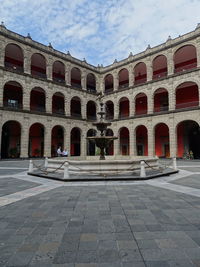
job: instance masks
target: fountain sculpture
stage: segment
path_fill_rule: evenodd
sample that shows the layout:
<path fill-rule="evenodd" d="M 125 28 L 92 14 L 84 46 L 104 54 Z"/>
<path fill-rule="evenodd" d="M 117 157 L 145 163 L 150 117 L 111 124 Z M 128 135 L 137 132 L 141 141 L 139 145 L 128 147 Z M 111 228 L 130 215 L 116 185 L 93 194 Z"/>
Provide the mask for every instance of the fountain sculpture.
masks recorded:
<path fill-rule="evenodd" d="M 105 134 L 107 127 L 111 125 L 111 123 L 109 122 L 105 122 L 104 118 L 105 114 L 104 108 L 104 104 L 101 100 L 100 103 L 100 112 L 96 113 L 99 115 L 100 115 L 100 121 L 98 122 L 93 123 L 94 126 L 96 126 L 97 130 L 100 131 L 100 136 L 97 136 L 87 137 L 87 139 L 92 141 L 95 142 L 96 146 L 100 148 L 100 160 L 105 160 L 105 148 L 108 147 L 108 146 L 110 142 L 116 140 L 114 139 L 118 139 L 118 137 L 112 136 L 106 136 Z"/>

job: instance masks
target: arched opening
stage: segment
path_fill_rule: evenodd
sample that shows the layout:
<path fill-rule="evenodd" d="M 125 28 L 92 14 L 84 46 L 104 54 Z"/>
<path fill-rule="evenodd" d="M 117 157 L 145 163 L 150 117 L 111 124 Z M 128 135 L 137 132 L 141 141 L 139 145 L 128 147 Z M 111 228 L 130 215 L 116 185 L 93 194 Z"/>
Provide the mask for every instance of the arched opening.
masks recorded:
<path fill-rule="evenodd" d="M 13 70 L 17 70 L 18 71 L 23 72 L 24 60 L 23 52 L 21 48 L 18 45 L 14 44 L 8 44 L 5 49 L 5 56 L 4 63 L 5 67 Z"/>
<path fill-rule="evenodd" d="M 3 125 L 2 129 L 1 146 L 1 158 L 19 158 L 20 156 L 20 146 L 21 132 L 21 128 L 20 124 L 16 121 L 8 121 Z"/>
<path fill-rule="evenodd" d="M 63 151 L 64 147 L 64 131 L 62 126 L 56 125 L 58 126 L 54 126 L 51 133 L 51 156 L 53 157 L 57 156 L 57 150 L 60 146 Z"/>
<path fill-rule="evenodd" d="M 96 120 L 96 106 L 95 102 L 91 101 L 88 101 L 87 106 L 87 119 L 90 120 Z"/>
<path fill-rule="evenodd" d="M 71 86 L 78 88 L 81 88 L 81 73 L 80 69 L 74 67 L 73 69 L 72 67 L 71 74 Z"/>
<path fill-rule="evenodd" d="M 154 112 L 160 112 L 167 111 L 169 107 L 168 97 L 168 93 L 166 89 L 162 88 L 158 89 L 157 89 L 154 94 Z"/>
<path fill-rule="evenodd" d="M 44 56 L 40 54 L 36 53 L 32 55 L 31 60 L 31 75 L 36 76 L 34 77 L 45 78 L 46 80 L 46 60 Z"/>
<path fill-rule="evenodd" d="M 113 91 L 113 75 L 109 74 L 107 75 L 106 75 L 104 80 L 105 88 L 105 93 L 108 93 Z"/>
<path fill-rule="evenodd" d="M 140 63 L 139 63 L 135 66 L 134 70 L 134 74 L 135 78 L 134 83 L 136 85 L 144 83 L 147 81 L 147 71 L 146 64 L 142 62 Z"/>
<path fill-rule="evenodd" d="M 197 59 L 196 48 L 192 45 L 187 45 L 180 48 L 175 52 L 174 57 L 174 72 L 176 73 L 184 71 L 189 69 L 193 69 L 197 67 Z"/>
<path fill-rule="evenodd" d="M 106 155 L 114 155 L 114 142 L 112 139 L 112 142 L 111 140 L 105 150 Z M 108 136 L 114 136 L 114 134 L 112 130 L 111 129 L 107 129 L 105 135 Z"/>
<path fill-rule="evenodd" d="M 187 121 L 183 121 L 177 125 L 177 156 L 183 158 L 187 158 L 193 156 L 193 158 L 198 159 L 200 158 L 200 128 L 198 124 L 194 121 L 190 120 L 185 120 Z"/>
<path fill-rule="evenodd" d="M 32 88 L 30 99 L 30 110 L 33 111 L 45 112 L 45 92 L 42 88 L 36 87 L 33 90 Z"/>
<path fill-rule="evenodd" d="M 74 97 L 71 99 L 70 108 L 71 116 L 77 118 L 81 118 L 81 101 L 79 97 Z"/>
<path fill-rule="evenodd" d="M 125 118 L 129 117 L 129 102 L 128 98 L 124 97 L 122 97 L 119 101 L 119 118 Z"/>
<path fill-rule="evenodd" d="M 86 87 L 87 85 L 87 91 L 91 92 L 95 92 L 96 90 L 96 79 L 94 74 L 90 73 L 87 75 Z"/>
<path fill-rule="evenodd" d="M 119 132 L 120 140 L 120 155 L 129 155 L 129 131 L 126 127 L 122 127 Z"/>
<path fill-rule="evenodd" d="M 53 71 L 52 75 L 53 77 L 53 81 L 55 81 L 61 83 L 65 83 L 65 67 L 63 63 L 59 61 L 55 61 L 53 64 L 53 68 L 52 72 Z"/>
<path fill-rule="evenodd" d="M 71 130 L 71 148 L 70 150 L 71 156 L 80 156 L 81 150 L 80 151 L 81 143 L 81 132 L 79 128 L 76 127 Z"/>
<path fill-rule="evenodd" d="M 3 94 L 3 105 L 4 107 L 8 107 L 14 109 L 21 109 L 24 107 L 22 106 L 23 100 L 23 90 L 20 84 L 16 82 L 12 81 L 5 83 Z"/>
<path fill-rule="evenodd" d="M 160 55 L 156 57 L 153 61 L 153 80 L 159 79 L 163 77 L 166 77 L 167 75 L 167 60 L 166 56 L 162 55 Z"/>
<path fill-rule="evenodd" d="M 106 112 L 105 116 L 106 120 L 113 120 L 114 118 L 114 105 L 112 101 L 107 101 L 105 104 L 105 112 Z"/>
<path fill-rule="evenodd" d="M 199 98 L 198 87 L 196 83 L 192 82 L 186 82 L 184 83 L 183 83 L 176 88 L 176 109 L 180 109 L 194 107 L 199 105 Z"/>
<path fill-rule="evenodd" d="M 29 157 L 43 157 L 44 155 L 44 127 L 42 124 L 38 123 L 35 123 L 30 127 L 29 132 Z"/>
<path fill-rule="evenodd" d="M 143 93 L 138 93 L 140 94 L 136 95 L 135 100 L 135 114 L 138 115 L 147 114 L 148 107 L 147 102 L 147 96 Z"/>
<path fill-rule="evenodd" d="M 127 69 L 125 68 L 121 70 L 120 71 L 118 75 L 119 75 L 119 89 L 121 89 L 129 87 L 129 73 Z"/>
<path fill-rule="evenodd" d="M 57 114 L 64 115 L 65 113 L 65 108 L 64 104 L 65 106 L 64 101 L 65 99 L 63 94 L 58 92 L 59 93 L 55 93 L 52 98 L 52 113 Z"/>
<path fill-rule="evenodd" d="M 160 123 L 155 126 L 155 155 L 159 156 L 157 157 L 161 157 L 165 158 L 170 157 L 170 153 L 169 138 L 169 129 L 167 125 L 163 123 Z"/>
<path fill-rule="evenodd" d="M 136 145 L 137 155 L 140 156 L 148 156 L 148 133 L 147 128 L 143 125 L 141 125 L 136 128 Z"/>
<path fill-rule="evenodd" d="M 87 155 L 90 156 L 94 156 L 96 153 L 96 146 L 95 142 L 91 140 L 87 140 Z M 88 129 L 87 136 L 88 137 L 96 136 L 97 132 L 95 131 L 97 130 L 91 129 L 89 131 Z"/>

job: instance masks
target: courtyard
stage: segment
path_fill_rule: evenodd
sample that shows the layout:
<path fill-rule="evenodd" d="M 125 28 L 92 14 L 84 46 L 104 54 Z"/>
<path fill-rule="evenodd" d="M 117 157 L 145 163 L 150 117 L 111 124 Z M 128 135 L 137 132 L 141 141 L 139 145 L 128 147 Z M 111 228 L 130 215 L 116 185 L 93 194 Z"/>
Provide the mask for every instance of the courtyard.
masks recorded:
<path fill-rule="evenodd" d="M 161 267 L 170 266 L 200 266 L 200 160 L 178 160 L 180 172 L 171 176 L 147 181 L 119 182 L 60 182 L 27 175 L 28 161 L 22 160 L 14 161 L 0 161 L 0 266 L 22 266 L 49 267 L 54 266 L 77 267 L 130 267 L 157 266 Z"/>

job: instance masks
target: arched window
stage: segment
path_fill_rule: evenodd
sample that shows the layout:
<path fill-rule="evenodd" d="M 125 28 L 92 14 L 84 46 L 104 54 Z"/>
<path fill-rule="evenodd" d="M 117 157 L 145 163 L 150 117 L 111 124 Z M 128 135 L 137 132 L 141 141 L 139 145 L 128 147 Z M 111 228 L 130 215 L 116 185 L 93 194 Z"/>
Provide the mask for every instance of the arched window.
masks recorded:
<path fill-rule="evenodd" d="M 81 101 L 79 97 L 73 97 L 71 100 L 70 106 L 71 116 L 77 118 L 75 117 L 80 118 L 81 116 Z"/>
<path fill-rule="evenodd" d="M 87 155 L 90 156 L 94 156 L 96 153 L 96 147 L 95 142 L 91 141 L 92 140 L 87 140 Z M 88 129 L 87 136 L 88 137 L 96 136 L 97 132 L 95 131 L 97 130 L 91 129 L 89 131 Z"/>
<path fill-rule="evenodd" d="M 167 90 L 163 88 L 160 88 L 156 90 L 154 94 L 154 112 L 160 112 L 167 111 L 169 107 L 168 98 L 168 94 Z"/>
<path fill-rule="evenodd" d="M 36 53 L 32 55 L 31 60 L 31 75 L 36 76 L 34 77 L 45 78 L 46 80 L 46 60 L 44 56 L 40 54 Z"/>
<path fill-rule="evenodd" d="M 15 44 L 8 44 L 5 49 L 5 59 L 4 61 L 5 67 L 10 69 L 18 71 L 23 72 L 24 62 L 24 58 L 22 49 L 17 45 Z"/>
<path fill-rule="evenodd" d="M 46 103 L 45 99 L 46 98 L 45 96 L 45 92 L 42 88 L 38 87 L 34 87 L 36 88 L 32 89 L 30 99 L 30 110 L 34 111 L 45 112 L 45 101 Z"/>
<path fill-rule="evenodd" d="M 127 69 L 125 68 L 121 70 L 120 71 L 118 75 L 119 75 L 119 89 L 123 89 L 129 87 L 129 73 Z"/>
<path fill-rule="evenodd" d="M 124 97 L 122 97 L 119 102 L 119 118 L 125 118 L 129 117 L 129 102 L 128 98 Z"/>
<path fill-rule="evenodd" d="M 73 69 L 72 67 L 71 74 L 71 86 L 78 88 L 81 88 L 81 73 L 80 69 L 74 67 Z"/>
<path fill-rule="evenodd" d="M 59 61 L 55 61 L 53 64 L 53 81 L 55 81 L 59 83 L 65 83 L 65 67 L 63 63 Z"/>
<path fill-rule="evenodd" d="M 113 120 L 114 118 L 114 105 L 112 101 L 107 101 L 105 104 L 105 113 L 106 111 L 105 118 L 108 120 Z"/>
<path fill-rule="evenodd" d="M 197 59 L 196 48 L 192 45 L 187 45 L 180 48 L 175 52 L 174 57 L 174 71 L 175 73 L 184 71 L 189 69 L 193 69 L 197 67 Z"/>
<path fill-rule="evenodd" d="M 198 87 L 196 83 L 192 82 L 187 82 L 180 84 L 176 89 L 176 109 L 180 109 L 194 107 L 199 105 L 199 98 Z"/>
<path fill-rule="evenodd" d="M 160 55 L 156 57 L 153 61 L 153 80 L 159 79 L 163 77 L 166 77 L 167 75 L 167 60 L 166 56 L 162 55 Z"/>
<path fill-rule="evenodd" d="M 14 109 L 22 109 L 23 107 L 23 92 L 22 88 L 20 84 L 14 81 L 10 81 L 5 84 L 3 94 L 3 103 L 4 107 L 6 107 Z"/>
<path fill-rule="evenodd" d="M 87 106 L 87 119 L 90 120 L 96 120 L 96 106 L 95 102 L 91 101 L 88 101 Z"/>
<path fill-rule="evenodd" d="M 147 71 L 146 64 L 142 62 L 140 63 L 139 63 L 135 66 L 134 71 L 135 80 L 134 83 L 136 85 L 144 83 L 147 81 Z"/>
<path fill-rule="evenodd" d="M 55 93 L 52 98 L 52 113 L 57 114 L 64 115 L 65 113 L 65 105 L 64 101 L 65 103 L 64 99 L 65 99 L 63 94 L 58 92 L 59 93 Z"/>
<path fill-rule="evenodd" d="M 113 75 L 109 74 L 107 75 L 106 75 L 104 80 L 105 88 L 105 93 L 108 93 L 113 91 Z"/>
<path fill-rule="evenodd" d="M 86 81 L 87 87 L 87 91 L 91 92 L 95 92 L 96 90 L 96 79 L 94 75 L 95 74 L 89 73 L 87 76 L 87 83 Z"/>
<path fill-rule="evenodd" d="M 148 110 L 147 103 L 147 97 L 144 93 L 140 93 L 136 96 L 135 101 L 135 114 L 138 115 L 147 114 L 147 108 Z"/>

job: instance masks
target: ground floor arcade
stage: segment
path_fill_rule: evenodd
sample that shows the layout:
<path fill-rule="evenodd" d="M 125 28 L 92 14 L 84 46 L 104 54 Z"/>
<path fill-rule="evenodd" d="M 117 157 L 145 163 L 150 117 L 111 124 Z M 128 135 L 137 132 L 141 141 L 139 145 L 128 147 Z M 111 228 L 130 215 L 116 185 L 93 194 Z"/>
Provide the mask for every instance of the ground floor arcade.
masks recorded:
<path fill-rule="evenodd" d="M 195 158 L 200 158 L 200 124 L 198 110 L 170 115 L 165 115 L 153 117 L 146 120 L 146 118 L 119 121 L 112 124 L 111 128 L 107 130 L 106 135 L 113 135 L 119 138 L 115 141 L 110 143 L 106 150 L 106 155 L 119 155 L 126 156 L 130 155 L 145 156 L 171 157 L 176 156 L 180 158 L 184 158 L 191 154 Z M 48 120 L 44 117 L 33 120 L 25 118 L 25 116 L 18 117 L 16 116 L 13 120 L 12 111 L 7 117 L 11 119 L 5 119 L 1 126 L 0 136 L 1 144 L 1 158 L 12 158 L 43 157 L 45 156 L 52 157 L 56 156 L 56 149 L 60 146 L 64 149 L 66 148 L 71 156 L 93 156 L 99 154 L 99 149 L 90 141 L 86 140 L 86 137 L 98 135 L 91 123 L 75 121 L 68 121 Z"/>

